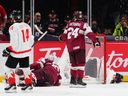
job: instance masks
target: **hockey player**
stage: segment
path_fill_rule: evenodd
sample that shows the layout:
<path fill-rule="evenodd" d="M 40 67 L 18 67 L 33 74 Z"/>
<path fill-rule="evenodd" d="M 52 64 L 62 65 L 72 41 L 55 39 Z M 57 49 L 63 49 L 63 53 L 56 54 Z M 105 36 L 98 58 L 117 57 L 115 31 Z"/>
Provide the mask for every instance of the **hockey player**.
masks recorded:
<path fill-rule="evenodd" d="M 39 86 L 59 86 L 60 85 L 60 81 L 61 77 L 60 74 L 60 70 L 57 64 L 54 64 L 54 61 L 52 57 L 48 57 L 50 58 L 47 58 L 42 61 L 41 62 L 43 63 L 31 64 L 30 67 L 33 71 L 32 72 L 35 76 L 37 80 L 37 83 L 34 85 Z"/>
<path fill-rule="evenodd" d="M 7 91 L 13 91 L 10 89 L 16 90 L 16 85 L 15 74 L 14 72 L 18 64 L 19 64 L 19 67 L 23 69 L 24 75 L 25 86 L 20 89 L 23 90 L 32 89 L 32 75 L 30 73 L 29 62 L 29 58 L 31 50 L 31 46 L 33 45 L 34 39 L 33 35 L 32 34 L 31 29 L 29 25 L 23 22 L 22 23 L 21 12 L 19 11 L 14 11 L 12 19 L 13 17 L 15 21 L 15 23 L 11 25 L 9 29 L 10 39 L 10 46 L 7 47 L 3 52 L 3 56 L 8 56 L 7 60 L 5 64 L 5 71 L 7 83 L 7 85 L 4 90 Z"/>
<path fill-rule="evenodd" d="M 34 86 L 58 86 L 60 85 L 60 81 L 61 77 L 60 74 L 60 70 L 58 66 L 59 65 L 57 65 L 53 62 L 55 61 L 53 57 L 52 56 L 51 54 L 48 58 L 39 59 L 39 61 L 37 61 L 37 62 L 30 65 L 31 70 L 33 75 L 33 82 Z M 16 72 L 17 75 L 20 76 L 20 82 L 19 82 L 21 86 L 24 85 L 22 79 L 23 81 L 22 75 L 23 77 L 23 73 L 21 69 L 18 69 Z"/>
<path fill-rule="evenodd" d="M 82 81 L 84 75 L 85 59 L 85 36 L 89 37 L 93 42 L 95 47 L 98 46 L 100 46 L 100 44 L 95 35 L 92 31 L 88 24 L 85 21 L 84 23 L 84 19 L 83 16 L 82 11 L 77 11 L 75 14 L 75 15 L 72 21 L 68 23 L 65 29 L 63 34 L 60 35 L 60 40 L 66 41 L 67 46 L 69 54 L 71 66 L 71 71 L 70 69 L 71 77 L 70 84 L 77 85 L 77 84 L 81 85 L 85 85 L 87 84 Z"/>
<path fill-rule="evenodd" d="M 107 68 L 106 73 L 107 73 L 106 76 L 106 83 L 109 84 L 118 83 L 122 82 L 123 78 L 123 74 L 122 76 L 121 74 L 116 72 L 112 69 L 111 68 Z"/>

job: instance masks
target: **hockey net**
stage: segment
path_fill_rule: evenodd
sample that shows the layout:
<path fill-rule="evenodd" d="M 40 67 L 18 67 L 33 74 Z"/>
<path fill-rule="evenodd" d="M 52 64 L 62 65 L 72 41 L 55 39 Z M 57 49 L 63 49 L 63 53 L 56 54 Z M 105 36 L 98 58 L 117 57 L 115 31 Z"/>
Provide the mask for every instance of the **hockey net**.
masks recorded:
<path fill-rule="evenodd" d="M 84 81 L 88 83 L 105 83 L 106 81 L 106 67 L 105 52 L 105 46 L 106 40 L 104 35 L 98 35 L 97 37 L 101 44 L 101 46 L 97 48 L 94 48 L 93 44 L 89 38 L 86 38 L 86 45 L 85 43 L 86 49 L 86 59 L 85 72 Z"/>

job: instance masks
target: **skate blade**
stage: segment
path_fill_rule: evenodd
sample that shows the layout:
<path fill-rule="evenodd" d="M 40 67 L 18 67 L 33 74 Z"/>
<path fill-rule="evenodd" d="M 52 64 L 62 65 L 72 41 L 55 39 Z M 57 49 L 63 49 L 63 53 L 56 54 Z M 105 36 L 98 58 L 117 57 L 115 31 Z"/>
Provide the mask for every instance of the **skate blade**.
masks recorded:
<path fill-rule="evenodd" d="M 5 93 L 17 93 L 17 90 L 5 90 Z"/>
<path fill-rule="evenodd" d="M 71 85 L 68 87 L 73 88 L 86 88 L 86 85 Z"/>
<path fill-rule="evenodd" d="M 34 89 L 32 88 L 28 88 L 24 90 L 21 89 L 22 92 L 30 92 Z"/>
<path fill-rule="evenodd" d="M 27 90 L 21 90 L 21 92 L 25 93 L 29 93 L 33 91 L 34 90 L 25 89 Z"/>

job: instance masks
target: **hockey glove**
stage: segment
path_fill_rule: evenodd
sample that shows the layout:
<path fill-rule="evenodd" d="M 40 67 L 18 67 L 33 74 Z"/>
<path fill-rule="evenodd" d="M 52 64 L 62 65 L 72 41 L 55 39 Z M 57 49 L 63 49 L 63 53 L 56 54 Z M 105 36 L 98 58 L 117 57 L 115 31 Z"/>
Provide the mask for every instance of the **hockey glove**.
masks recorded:
<path fill-rule="evenodd" d="M 7 48 L 3 50 L 2 56 L 4 57 L 8 57 L 10 54 L 10 50 L 9 52 L 8 48 Z"/>
<path fill-rule="evenodd" d="M 97 42 L 95 42 L 93 43 L 94 47 L 99 48 L 101 45 L 97 37 Z"/>
<path fill-rule="evenodd" d="M 94 42 L 94 47 L 98 48 L 99 46 L 100 48 L 100 42 L 96 42 L 95 44 Z"/>

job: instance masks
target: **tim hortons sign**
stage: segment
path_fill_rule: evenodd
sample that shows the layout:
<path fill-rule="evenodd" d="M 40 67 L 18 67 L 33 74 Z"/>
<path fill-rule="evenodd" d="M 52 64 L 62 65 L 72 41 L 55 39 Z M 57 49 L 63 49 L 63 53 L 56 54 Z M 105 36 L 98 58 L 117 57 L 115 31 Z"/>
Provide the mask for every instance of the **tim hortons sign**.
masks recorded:
<path fill-rule="evenodd" d="M 108 44 L 107 42 L 106 49 L 106 56 L 107 66 L 113 69 L 117 72 L 128 72 L 128 43 L 124 43 L 122 42 L 118 43 L 112 42 L 114 43 L 110 42 Z"/>
<path fill-rule="evenodd" d="M 127 52 L 128 48 L 128 43 L 123 43 L 119 42 L 117 43 L 113 42 L 113 43 L 110 42 L 106 44 L 106 49 L 104 49 L 104 45 L 102 44 L 103 45 L 99 48 L 94 48 L 93 45 L 87 44 L 86 45 L 86 61 L 88 61 L 90 59 L 96 59 L 97 61 L 97 65 L 98 63 L 100 67 L 102 65 L 104 64 L 104 60 L 105 60 L 106 66 L 116 71 L 117 72 L 128 72 L 128 50 Z M 39 42 L 39 44 L 38 42 L 34 48 L 34 61 L 38 60 L 40 57 L 44 57 L 48 55 L 48 54 L 52 52 L 56 52 L 58 57 L 62 57 L 61 56 L 63 52 L 65 47 L 65 43 L 63 42 Z"/>

